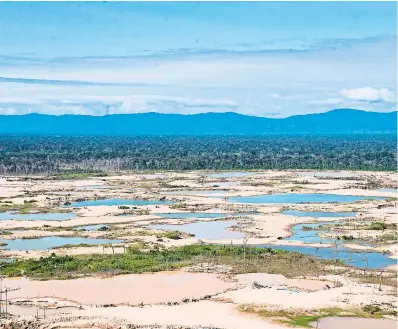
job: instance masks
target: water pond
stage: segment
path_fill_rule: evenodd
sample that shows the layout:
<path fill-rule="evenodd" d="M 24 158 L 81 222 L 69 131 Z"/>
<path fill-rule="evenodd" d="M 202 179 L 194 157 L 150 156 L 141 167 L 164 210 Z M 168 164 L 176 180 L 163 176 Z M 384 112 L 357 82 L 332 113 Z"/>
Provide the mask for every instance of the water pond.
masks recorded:
<path fill-rule="evenodd" d="M 398 193 L 398 189 L 394 188 L 379 188 L 381 189 L 377 189 L 376 191 L 381 192 Z"/>
<path fill-rule="evenodd" d="M 196 238 L 200 239 L 209 240 L 237 239 L 242 239 L 246 236 L 243 233 L 229 230 L 226 228 L 237 225 L 237 221 L 213 221 L 209 222 L 199 222 L 181 225 L 152 225 L 148 227 L 152 229 L 164 230 L 168 230 L 184 232 L 190 234 L 194 234 Z"/>
<path fill-rule="evenodd" d="M 373 252 L 368 252 L 350 249 L 342 247 L 337 248 L 337 254 L 334 248 L 320 248 L 305 246 L 289 246 L 283 245 L 279 246 L 273 245 L 262 245 L 258 247 L 269 247 L 273 249 L 288 250 L 286 251 L 298 252 L 304 254 L 316 256 L 324 259 L 331 260 L 338 259 L 342 261 L 346 264 L 348 264 L 360 267 L 367 267 L 373 269 L 378 269 L 397 264 L 397 260 L 388 258 L 388 256 L 381 253 Z"/>
<path fill-rule="evenodd" d="M 8 211 L 6 212 L 0 213 L 0 220 L 31 220 L 36 221 L 34 220 L 55 221 L 68 220 L 77 217 L 75 213 L 27 213 L 29 214 Z"/>
<path fill-rule="evenodd" d="M 97 206 L 116 206 L 127 205 L 125 206 L 131 205 L 135 206 L 150 205 L 169 204 L 171 203 L 170 201 L 154 200 L 143 200 L 135 199 L 131 200 L 125 199 L 99 199 L 97 200 L 88 200 L 76 202 L 74 202 L 70 205 L 67 206 L 70 207 L 74 207 Z"/>
<path fill-rule="evenodd" d="M 85 185 L 87 186 L 83 186 L 79 187 L 79 189 L 88 190 L 92 190 L 97 189 L 101 190 L 102 189 L 112 189 L 116 187 L 104 185 Z"/>
<path fill-rule="evenodd" d="M 305 217 L 322 218 L 326 218 L 345 217 L 353 217 L 357 214 L 354 212 L 318 212 L 304 211 L 290 210 L 286 210 L 281 212 L 281 214 L 294 216 L 299 217 Z"/>
<path fill-rule="evenodd" d="M 381 253 L 364 251 L 345 248 L 341 240 L 338 240 L 337 253 L 335 248 L 325 247 L 320 248 L 307 246 L 275 246 L 267 245 L 263 247 L 269 247 L 276 249 L 299 252 L 305 254 L 314 255 L 324 259 L 332 260 L 337 258 L 348 264 L 361 267 L 367 267 L 375 269 L 384 267 L 396 264 L 397 261 Z M 337 241 L 333 239 L 324 238 L 318 235 L 328 231 L 318 228 L 322 225 L 334 224 L 337 222 L 322 222 L 324 223 L 299 224 L 292 227 L 293 235 L 282 240 L 284 241 L 302 241 L 306 243 L 319 243 L 332 244 Z M 309 227 L 313 230 L 305 230 L 304 227 Z"/>
<path fill-rule="evenodd" d="M 1 247 L 4 249 L 15 250 L 27 250 L 31 251 L 36 250 L 45 250 L 69 244 L 72 245 L 87 244 L 92 245 L 96 245 L 114 243 L 119 243 L 123 241 L 121 240 L 97 239 L 92 238 L 70 237 L 42 237 L 44 238 L 30 239 L 1 240 L 0 242 L 4 242 L 8 245 Z"/>
<path fill-rule="evenodd" d="M 278 194 L 269 194 L 252 196 L 242 197 L 232 197 L 228 198 L 228 202 L 241 203 L 258 203 L 281 204 L 288 204 L 311 203 L 330 203 L 335 202 L 342 203 L 353 202 L 363 200 L 382 200 L 386 199 L 382 197 L 366 196 L 344 195 L 331 194 L 311 193 L 282 193 Z"/>
<path fill-rule="evenodd" d="M 99 230 L 99 229 L 104 227 L 109 228 L 109 226 L 108 225 L 98 224 L 96 225 L 89 225 L 76 227 L 76 229 L 80 230 L 89 231 L 95 231 Z"/>

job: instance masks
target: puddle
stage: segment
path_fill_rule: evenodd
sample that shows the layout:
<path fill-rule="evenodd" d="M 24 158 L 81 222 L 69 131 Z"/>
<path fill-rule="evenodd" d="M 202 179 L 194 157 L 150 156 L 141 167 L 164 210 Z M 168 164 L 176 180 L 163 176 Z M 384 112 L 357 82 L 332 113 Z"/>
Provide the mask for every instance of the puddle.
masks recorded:
<path fill-rule="evenodd" d="M 328 203 L 335 202 L 342 203 L 353 202 L 363 200 L 382 200 L 386 199 L 382 197 L 366 196 L 344 195 L 331 194 L 311 193 L 283 193 L 279 194 L 272 194 L 260 195 L 244 197 L 232 197 L 228 198 L 228 202 L 243 203 L 258 203 L 281 204 L 288 204 L 311 203 Z"/>
<path fill-rule="evenodd" d="M 222 173 L 217 173 L 205 175 L 208 177 L 217 178 L 233 178 L 246 177 L 254 174 L 255 173 L 247 172 L 220 172 Z"/>
<path fill-rule="evenodd" d="M 188 224 L 180 225 L 153 225 L 149 226 L 149 228 L 161 230 L 175 230 L 183 232 L 190 234 L 194 234 L 196 238 L 200 239 L 209 240 L 237 239 L 242 239 L 245 237 L 244 233 L 233 231 L 227 230 L 227 228 L 233 226 L 237 225 L 237 221 L 213 221 L 211 222 L 200 222 Z"/>
<path fill-rule="evenodd" d="M 55 221 L 68 220 L 76 217 L 78 216 L 74 213 L 33 213 L 25 214 L 16 212 L 9 211 L 1 213 L 0 214 L 0 220 L 31 220 L 36 221 L 34 220 Z"/>
<path fill-rule="evenodd" d="M 89 225 L 76 227 L 77 230 L 91 231 L 95 231 L 99 230 L 99 229 L 104 227 L 109 228 L 109 226 L 107 225 L 97 224 L 99 225 Z"/>
<path fill-rule="evenodd" d="M 345 217 L 353 217 L 357 214 L 354 212 L 318 212 L 304 211 L 290 210 L 286 210 L 281 212 L 281 214 L 286 215 L 290 215 L 298 217 L 305 217 L 322 218 L 326 218 Z"/>
<path fill-rule="evenodd" d="M 240 183 L 238 182 L 211 182 L 209 183 L 205 183 L 204 185 L 208 187 L 224 188 L 232 187 L 240 185 Z"/>
<path fill-rule="evenodd" d="M 121 240 L 97 239 L 90 238 L 72 237 L 43 237 L 45 238 L 31 239 L 0 240 L 0 241 L 8 244 L 1 249 L 16 250 L 31 250 L 29 251 L 38 250 L 45 250 L 61 246 L 68 244 L 75 245 L 83 244 L 96 245 L 114 243 L 119 243 L 123 241 Z"/>
<path fill-rule="evenodd" d="M 131 205 L 135 206 L 148 205 L 171 204 L 171 202 L 169 201 L 153 200 L 139 200 L 117 199 L 100 199 L 98 200 L 89 200 L 77 202 L 73 202 L 70 206 L 69 204 L 68 207 L 74 207 L 97 206 L 114 206 L 127 205 L 125 206 Z"/>
<path fill-rule="evenodd" d="M 392 188 L 379 188 L 381 189 L 377 189 L 376 191 L 381 192 L 398 193 L 398 189 Z"/>
<path fill-rule="evenodd" d="M 80 187 L 78 188 L 84 190 L 103 189 L 111 189 L 115 188 L 115 187 L 104 185 L 89 185 Z"/>

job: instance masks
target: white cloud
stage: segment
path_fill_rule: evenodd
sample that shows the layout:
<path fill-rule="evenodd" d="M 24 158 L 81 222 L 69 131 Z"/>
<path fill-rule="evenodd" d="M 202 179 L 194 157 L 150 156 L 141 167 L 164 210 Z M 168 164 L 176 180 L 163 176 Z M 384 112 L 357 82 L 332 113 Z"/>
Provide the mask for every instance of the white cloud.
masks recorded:
<path fill-rule="evenodd" d="M 16 62 L 5 64 L 0 62 L 0 110 L 4 113 L 23 113 L 36 112 L 52 114 L 75 113 L 98 115 L 109 113 L 138 113 L 150 111 L 164 113 L 236 112 L 261 116 L 278 113 L 281 117 L 285 116 L 326 111 L 338 106 L 379 111 L 389 111 L 395 98 L 391 91 L 396 88 L 396 74 L 391 68 L 396 66 L 396 53 L 379 43 L 367 43 L 358 48 L 358 44 L 334 51 L 300 52 L 270 52 L 236 53 L 169 56 L 95 59 L 89 58 L 62 59 L 32 64 Z M 342 86 L 349 88 L 360 86 L 383 86 L 384 89 L 365 88 L 341 90 Z"/>
<path fill-rule="evenodd" d="M 361 101 L 368 102 L 377 102 L 396 103 L 396 97 L 393 92 L 388 89 L 384 88 L 379 89 L 368 87 L 352 89 L 345 89 L 341 90 L 340 94 L 345 97 L 351 100 Z"/>

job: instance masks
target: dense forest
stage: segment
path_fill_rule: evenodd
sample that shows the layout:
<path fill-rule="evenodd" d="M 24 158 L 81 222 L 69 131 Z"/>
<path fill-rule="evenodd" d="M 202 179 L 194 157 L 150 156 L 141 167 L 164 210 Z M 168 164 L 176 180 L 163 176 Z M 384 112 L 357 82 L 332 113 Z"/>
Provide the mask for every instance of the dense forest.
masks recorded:
<path fill-rule="evenodd" d="M 206 169 L 210 170 L 291 169 L 381 170 L 396 170 L 397 160 L 396 150 L 397 146 L 396 135 L 333 135 L 329 136 L 315 135 L 271 135 L 263 136 L 190 136 L 113 137 L 97 136 L 93 137 L 21 136 L 0 136 L 0 175 L 45 173 L 49 174 L 72 171 L 93 171 L 152 170 L 195 170 Z"/>

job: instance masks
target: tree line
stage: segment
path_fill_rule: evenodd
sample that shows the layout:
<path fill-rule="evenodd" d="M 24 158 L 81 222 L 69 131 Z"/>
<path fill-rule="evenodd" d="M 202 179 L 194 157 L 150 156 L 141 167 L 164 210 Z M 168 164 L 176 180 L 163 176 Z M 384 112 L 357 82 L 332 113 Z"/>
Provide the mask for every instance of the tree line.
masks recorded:
<path fill-rule="evenodd" d="M 115 137 L 97 136 L 93 137 L 23 136 L 0 136 L 0 175 L 23 174 L 50 174 L 74 171 L 105 172 L 111 171 L 115 172 L 127 170 L 143 171 L 152 170 L 241 170 L 268 169 L 371 170 L 396 170 L 397 162 L 397 146 L 396 135 L 333 135 L 329 136 L 309 135 L 263 135 L 259 136 L 167 136 Z"/>

